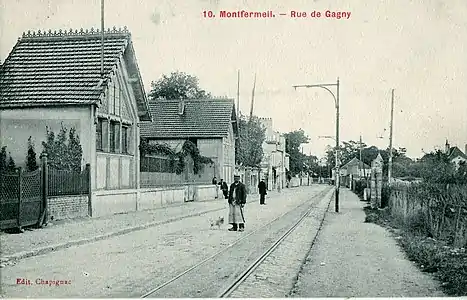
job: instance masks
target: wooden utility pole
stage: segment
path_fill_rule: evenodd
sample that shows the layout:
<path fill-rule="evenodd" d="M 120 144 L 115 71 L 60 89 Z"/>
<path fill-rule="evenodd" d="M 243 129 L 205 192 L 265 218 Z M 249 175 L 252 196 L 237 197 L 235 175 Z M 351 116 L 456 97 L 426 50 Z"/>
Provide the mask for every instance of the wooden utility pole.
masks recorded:
<path fill-rule="evenodd" d="M 239 100 L 240 94 L 240 70 L 238 70 L 237 79 L 237 118 L 239 118 L 240 114 L 239 116 L 240 110 L 240 104 Z"/>
<path fill-rule="evenodd" d="M 249 122 L 253 121 L 252 120 L 253 115 L 254 101 L 255 94 L 256 78 L 256 72 L 254 78 L 254 83 L 252 91 L 252 98 L 251 102 L 250 113 Z"/>
<path fill-rule="evenodd" d="M 104 75 L 104 29 L 104 0 L 101 0 L 101 76 L 103 79 Z"/>
<path fill-rule="evenodd" d="M 240 88 L 240 70 L 238 70 L 237 75 L 237 107 L 236 114 L 237 120 L 237 134 L 238 136 L 236 140 L 237 154 L 240 150 L 240 142 L 241 144 L 240 137 L 240 130 L 241 132 L 240 124 L 241 120 L 240 119 L 240 110 L 239 108 L 240 104 L 239 100 Z M 238 161 L 238 157 L 236 157 L 235 159 L 237 163 Z"/>
<path fill-rule="evenodd" d="M 391 104 L 391 113 L 390 128 L 389 147 L 389 154 L 388 173 L 388 182 L 391 183 L 392 177 L 392 160 L 393 150 L 392 152 L 393 145 L 392 147 L 393 141 L 393 124 L 394 104 L 394 89 L 392 89 Z"/>
<path fill-rule="evenodd" d="M 254 101 L 255 90 L 256 82 L 256 74 L 255 72 L 254 82 L 252 92 L 252 97 L 250 111 L 249 119 L 247 123 L 246 129 L 246 137 L 248 140 L 249 136 L 249 131 L 251 124 L 253 115 Z"/>
<path fill-rule="evenodd" d="M 364 169 L 364 168 L 362 160 L 362 137 L 360 134 L 359 143 L 359 163 L 358 174 L 359 180 L 361 176 L 360 173 L 361 173 L 361 169 L 365 170 Z"/>
<path fill-rule="evenodd" d="M 340 168 L 339 157 L 339 124 L 340 116 L 339 112 L 340 108 L 339 99 L 339 89 L 340 85 L 339 78 L 337 78 L 337 82 L 336 87 L 337 85 L 336 102 L 336 181 L 335 202 L 335 212 L 339 212 L 339 204 L 340 176 L 340 171 L 339 166 Z"/>

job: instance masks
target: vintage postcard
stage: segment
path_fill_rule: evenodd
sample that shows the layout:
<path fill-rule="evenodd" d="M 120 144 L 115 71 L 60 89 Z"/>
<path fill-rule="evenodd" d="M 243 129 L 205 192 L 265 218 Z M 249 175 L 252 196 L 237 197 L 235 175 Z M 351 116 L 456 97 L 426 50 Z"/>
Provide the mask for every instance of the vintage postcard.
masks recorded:
<path fill-rule="evenodd" d="M 0 0 L 0 297 L 7 298 L 295 298 L 430 297 L 467 296 L 467 2 L 462 0 L 361 1 L 327 0 Z"/>

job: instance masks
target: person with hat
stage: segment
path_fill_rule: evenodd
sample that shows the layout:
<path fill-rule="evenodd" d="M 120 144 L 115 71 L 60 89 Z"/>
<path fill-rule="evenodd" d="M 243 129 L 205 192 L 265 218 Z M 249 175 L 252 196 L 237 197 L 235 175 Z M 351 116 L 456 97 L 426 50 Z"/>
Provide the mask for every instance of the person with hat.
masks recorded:
<path fill-rule="evenodd" d="M 219 183 L 220 189 L 221 189 L 225 199 L 228 199 L 229 198 L 228 191 L 228 186 L 226 182 L 222 179 L 221 179 Z"/>
<path fill-rule="evenodd" d="M 258 188 L 260 196 L 260 205 L 265 205 L 265 195 L 267 195 L 267 190 L 266 185 L 263 178 L 261 180 L 258 185 Z"/>
<path fill-rule="evenodd" d="M 244 231 L 244 225 L 245 221 L 243 211 L 244 206 L 246 203 L 246 189 L 244 184 L 240 181 L 240 177 L 238 174 L 234 174 L 234 181 L 231 185 L 229 191 L 228 204 L 229 202 L 229 222 L 233 226 L 227 230 L 231 231 Z"/>

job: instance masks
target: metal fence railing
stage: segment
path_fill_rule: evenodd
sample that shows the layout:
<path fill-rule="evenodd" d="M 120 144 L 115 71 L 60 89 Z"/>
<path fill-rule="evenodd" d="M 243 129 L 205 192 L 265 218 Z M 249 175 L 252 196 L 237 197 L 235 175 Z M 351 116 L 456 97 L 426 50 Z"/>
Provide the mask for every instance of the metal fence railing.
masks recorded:
<path fill-rule="evenodd" d="M 57 196 L 76 195 L 89 194 L 89 184 L 90 176 L 89 168 L 85 168 L 83 171 L 79 172 L 67 170 L 58 170 L 49 168 L 48 173 L 48 190 L 47 192 L 48 196 Z"/>

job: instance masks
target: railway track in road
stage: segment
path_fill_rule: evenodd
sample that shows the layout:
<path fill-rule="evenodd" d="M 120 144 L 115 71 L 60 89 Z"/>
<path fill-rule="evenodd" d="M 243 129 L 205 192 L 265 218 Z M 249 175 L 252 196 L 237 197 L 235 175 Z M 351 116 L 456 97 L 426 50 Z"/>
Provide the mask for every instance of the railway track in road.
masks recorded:
<path fill-rule="evenodd" d="M 175 274 L 168 280 L 145 293 L 141 298 L 155 297 L 159 298 L 170 297 L 219 297 L 219 291 L 223 290 L 220 297 L 226 297 L 236 290 L 241 283 L 297 228 L 316 206 L 319 203 L 329 195 L 332 188 L 325 188 L 305 202 L 282 214 L 266 224 L 243 236 L 214 254 L 206 258 L 182 272 Z M 265 245 L 271 245 L 266 249 Z"/>
<path fill-rule="evenodd" d="M 323 208 L 323 216 L 320 215 L 314 223 L 317 223 L 316 233 L 311 241 L 300 239 L 300 235 L 288 243 L 293 247 L 285 246 L 284 249 L 280 249 L 288 239 L 299 231 L 299 227 L 303 231 L 308 231 L 311 223 L 305 224 L 313 211 L 313 207 L 309 208 L 305 213 L 260 256 L 250 265 L 232 282 L 217 296 L 218 298 L 237 297 L 243 298 L 248 297 L 256 298 L 263 297 L 268 297 L 281 298 L 286 297 L 295 285 L 295 278 L 297 274 L 304 262 L 301 258 L 298 262 L 292 263 L 292 268 L 290 265 L 290 258 L 303 256 L 302 257 L 306 258 L 311 250 L 324 221 L 325 214 L 329 208 L 331 202 L 331 198 Z M 286 275 L 289 275 L 289 286 L 287 286 L 287 278 L 282 278 Z M 276 257 L 271 256 L 276 253 Z M 280 282 L 279 286 L 276 284 Z"/>

